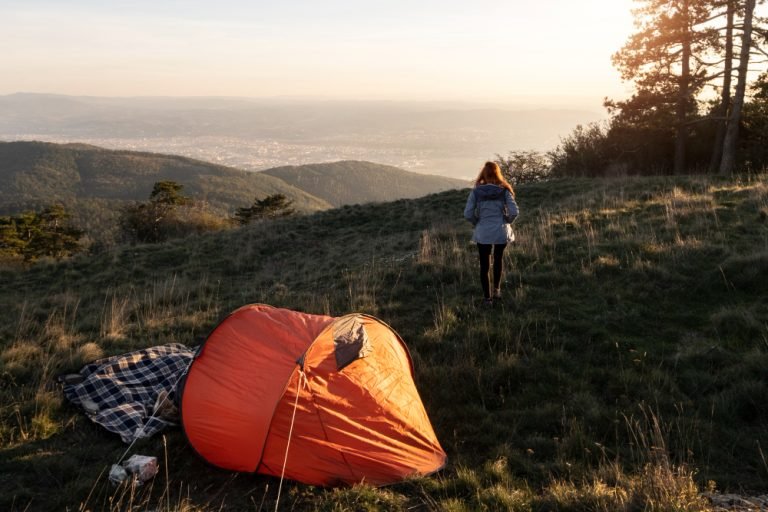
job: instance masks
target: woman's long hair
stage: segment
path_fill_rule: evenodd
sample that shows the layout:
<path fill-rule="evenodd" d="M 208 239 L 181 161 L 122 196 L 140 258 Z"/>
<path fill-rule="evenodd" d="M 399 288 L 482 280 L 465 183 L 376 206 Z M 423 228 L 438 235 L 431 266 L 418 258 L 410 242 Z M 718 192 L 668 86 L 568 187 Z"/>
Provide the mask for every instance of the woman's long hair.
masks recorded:
<path fill-rule="evenodd" d="M 487 161 L 481 170 L 475 182 L 475 186 L 486 184 L 491 184 L 499 186 L 506 189 L 511 193 L 514 199 L 514 191 L 512 187 L 504 177 L 499 166 L 496 162 Z"/>

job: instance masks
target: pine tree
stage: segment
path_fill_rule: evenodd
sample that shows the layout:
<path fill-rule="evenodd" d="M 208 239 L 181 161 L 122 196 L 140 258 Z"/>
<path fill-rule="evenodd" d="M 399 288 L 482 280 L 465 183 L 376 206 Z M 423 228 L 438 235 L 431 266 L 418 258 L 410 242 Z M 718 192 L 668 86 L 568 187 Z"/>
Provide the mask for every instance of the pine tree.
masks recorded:
<path fill-rule="evenodd" d="M 295 209 L 292 208 L 293 201 L 288 199 L 284 194 L 274 194 L 261 199 L 256 198 L 253 204 L 248 207 L 238 209 L 235 215 L 236 220 L 241 224 L 246 224 L 254 220 L 267 219 L 272 219 L 291 215 L 295 213 Z"/>
<path fill-rule="evenodd" d="M 14 257 L 20 257 L 30 262 L 46 256 L 60 259 L 76 253 L 81 250 L 80 240 L 83 235 L 82 231 L 69 224 L 70 215 L 62 205 L 54 205 L 45 208 L 40 212 L 24 212 L 17 215 L 0 217 L 0 255 Z"/>
<path fill-rule="evenodd" d="M 717 43 L 717 33 L 708 23 L 711 19 L 713 0 L 636 0 L 642 4 L 635 12 L 637 32 L 631 35 L 626 45 L 613 56 L 614 65 L 619 69 L 624 80 L 634 81 L 636 92 L 629 100 L 620 102 L 606 101 L 606 105 L 618 121 L 631 124 L 639 121 L 647 126 L 662 130 L 671 123 L 674 129 L 674 149 L 673 168 L 675 173 L 686 172 L 686 148 L 690 123 L 697 113 L 698 108 L 696 96 L 707 81 L 711 79 L 705 57 Z"/>
<path fill-rule="evenodd" d="M 726 132 L 723 143 L 722 156 L 719 170 L 722 175 L 732 173 L 735 167 L 739 126 L 746 93 L 747 74 L 749 70 L 749 64 L 752 45 L 752 35 L 754 11 L 757 0 L 744 0 L 744 10 L 741 34 L 741 44 L 739 62 L 737 73 L 737 83 L 730 115 L 728 117 Z"/>
<path fill-rule="evenodd" d="M 166 180 L 155 183 L 148 201 L 129 206 L 123 210 L 120 221 L 123 231 L 132 242 L 139 242 L 154 243 L 163 241 L 167 238 L 167 234 L 163 227 L 172 222 L 178 208 L 190 203 L 190 198 L 182 195 L 183 185 L 173 181 Z"/>
<path fill-rule="evenodd" d="M 723 61 L 722 83 L 720 94 L 720 100 L 713 112 L 716 125 L 716 131 L 709 168 L 710 172 L 715 172 L 719 170 L 727 125 L 726 121 L 730 110 L 731 102 L 731 87 L 733 56 L 733 41 L 734 23 L 737 0 L 725 0 L 723 5 L 724 9 L 725 23 L 723 41 Z"/>

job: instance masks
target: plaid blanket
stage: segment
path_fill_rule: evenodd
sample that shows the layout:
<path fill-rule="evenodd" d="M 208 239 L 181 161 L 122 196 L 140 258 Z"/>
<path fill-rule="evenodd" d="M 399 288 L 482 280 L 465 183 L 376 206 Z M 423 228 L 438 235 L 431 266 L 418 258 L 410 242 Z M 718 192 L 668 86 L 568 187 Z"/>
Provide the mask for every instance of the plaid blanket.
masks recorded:
<path fill-rule="evenodd" d="M 180 344 L 167 344 L 94 361 L 81 369 L 79 374 L 83 379 L 65 379 L 63 390 L 66 397 L 71 403 L 82 407 L 93 421 L 110 431 L 119 434 L 124 443 L 130 443 L 138 438 L 148 437 L 174 423 L 167 414 L 168 406 L 175 403 L 176 386 L 192 361 L 196 351 Z M 155 409 L 163 404 L 163 413 Z M 68 381 L 82 381 L 74 383 Z"/>

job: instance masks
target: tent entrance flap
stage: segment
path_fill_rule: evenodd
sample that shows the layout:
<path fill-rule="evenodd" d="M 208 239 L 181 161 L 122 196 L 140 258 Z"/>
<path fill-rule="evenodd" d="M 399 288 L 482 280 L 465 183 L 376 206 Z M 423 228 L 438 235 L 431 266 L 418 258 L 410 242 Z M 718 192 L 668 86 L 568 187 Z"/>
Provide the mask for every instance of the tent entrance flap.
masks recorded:
<path fill-rule="evenodd" d="M 335 322 L 333 328 L 334 351 L 338 371 L 341 370 L 356 360 L 369 356 L 372 352 L 372 346 L 370 340 L 363 324 L 358 315 L 348 315 Z"/>

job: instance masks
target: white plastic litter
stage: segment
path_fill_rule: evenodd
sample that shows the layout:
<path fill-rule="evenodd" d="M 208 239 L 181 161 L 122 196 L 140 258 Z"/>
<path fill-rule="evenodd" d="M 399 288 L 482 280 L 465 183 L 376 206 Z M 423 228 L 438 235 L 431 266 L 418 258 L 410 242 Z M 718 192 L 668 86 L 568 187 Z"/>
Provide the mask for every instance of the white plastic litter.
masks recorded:
<path fill-rule="evenodd" d="M 118 485 L 122 483 L 132 476 L 134 482 L 141 484 L 153 478 L 158 472 L 158 463 L 156 457 L 137 455 L 133 455 L 119 465 L 113 463 L 109 475 L 109 479 L 113 484 Z"/>
<path fill-rule="evenodd" d="M 128 473 L 123 466 L 114 463 L 111 467 L 109 474 L 109 481 L 116 485 L 118 485 L 125 481 L 128 477 Z"/>
<path fill-rule="evenodd" d="M 158 465 L 157 458 L 155 457 L 139 455 L 134 455 L 122 463 L 122 466 L 130 473 L 136 476 L 137 479 L 142 483 L 147 481 L 154 477 L 158 472 Z"/>

